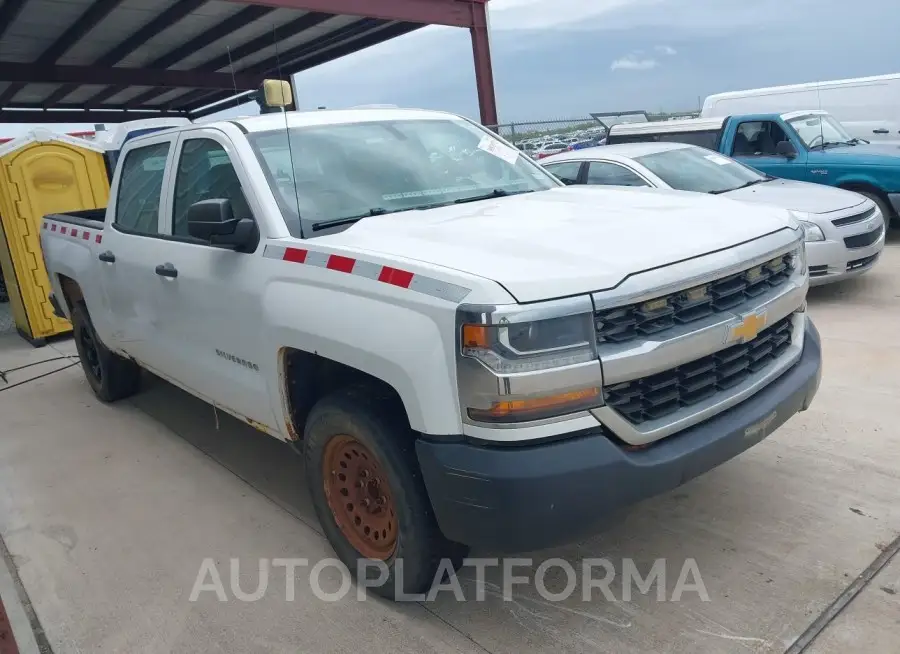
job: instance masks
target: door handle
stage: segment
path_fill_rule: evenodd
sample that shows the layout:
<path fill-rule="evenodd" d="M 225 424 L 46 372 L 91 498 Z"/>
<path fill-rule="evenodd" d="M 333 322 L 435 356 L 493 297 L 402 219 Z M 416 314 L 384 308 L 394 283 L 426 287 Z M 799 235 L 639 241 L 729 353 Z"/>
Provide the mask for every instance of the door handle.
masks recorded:
<path fill-rule="evenodd" d="M 874 129 L 873 132 L 875 134 L 889 134 L 889 130 L 885 128 L 877 128 L 879 129 Z"/>
<path fill-rule="evenodd" d="M 99 254 L 98 257 L 100 261 L 108 263 L 114 263 L 116 260 L 115 255 L 111 251 L 107 250 Z"/>
<path fill-rule="evenodd" d="M 156 266 L 155 270 L 156 274 L 163 277 L 172 278 L 176 278 L 178 274 L 177 270 L 172 263 L 167 263 Z"/>

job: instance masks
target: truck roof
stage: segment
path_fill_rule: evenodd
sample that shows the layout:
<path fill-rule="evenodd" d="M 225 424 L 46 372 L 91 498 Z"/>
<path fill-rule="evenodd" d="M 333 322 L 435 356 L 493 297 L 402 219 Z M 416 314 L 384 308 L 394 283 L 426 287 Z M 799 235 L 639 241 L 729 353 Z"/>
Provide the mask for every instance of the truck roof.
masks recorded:
<path fill-rule="evenodd" d="M 249 132 L 258 132 L 284 129 L 286 124 L 291 128 L 298 127 L 379 121 L 390 120 L 419 120 L 459 118 L 453 114 L 430 110 L 375 107 L 371 108 L 363 108 L 309 111 L 265 114 L 256 116 L 233 119 L 225 122 L 237 122 Z"/>
<path fill-rule="evenodd" d="M 778 92 L 824 89 L 863 83 L 881 82 L 900 78 L 900 73 L 891 74 L 814 82 L 802 83 L 725 92 L 711 95 L 707 97 L 704 103 L 704 108 L 718 100 L 738 98 L 759 95 L 767 95 Z"/>

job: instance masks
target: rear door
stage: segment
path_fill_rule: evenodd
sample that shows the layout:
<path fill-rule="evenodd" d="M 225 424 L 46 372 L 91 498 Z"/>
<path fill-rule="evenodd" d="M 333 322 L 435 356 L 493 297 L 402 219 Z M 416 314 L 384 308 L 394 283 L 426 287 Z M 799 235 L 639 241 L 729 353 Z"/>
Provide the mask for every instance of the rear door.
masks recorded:
<path fill-rule="evenodd" d="M 113 181 L 111 199 L 114 212 L 110 212 L 100 245 L 97 249 L 100 269 L 99 275 L 103 293 L 105 320 L 94 321 L 102 331 L 99 336 L 107 346 L 128 354 L 147 366 L 154 367 L 158 359 L 154 344 L 154 336 L 161 324 L 157 301 L 158 279 L 154 271 L 157 262 L 165 256 L 166 242 L 160 238 L 166 182 L 167 161 L 173 156 L 175 137 L 171 135 L 142 140 L 138 146 L 128 149 Z"/>
<path fill-rule="evenodd" d="M 156 334 L 166 375 L 199 396 L 272 433 L 282 432 L 274 418 L 266 385 L 267 373 L 276 378 L 276 352 L 266 352 L 263 346 L 264 296 L 261 248 L 258 242 L 254 252 L 240 252 L 213 246 L 188 234 L 188 208 L 201 200 L 226 199 L 230 201 L 235 218 L 252 218 L 262 215 L 262 209 L 243 164 L 230 139 L 218 129 L 204 128 L 181 133 L 172 167 L 171 192 L 166 201 L 164 226 L 166 250 L 153 264 L 166 266 L 169 276 L 157 277 L 160 312 L 164 317 Z"/>

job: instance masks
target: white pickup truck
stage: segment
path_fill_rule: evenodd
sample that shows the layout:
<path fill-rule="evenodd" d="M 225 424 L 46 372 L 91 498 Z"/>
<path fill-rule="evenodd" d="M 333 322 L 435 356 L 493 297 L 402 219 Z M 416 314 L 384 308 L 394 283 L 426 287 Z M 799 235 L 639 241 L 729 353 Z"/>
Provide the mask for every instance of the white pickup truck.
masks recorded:
<path fill-rule="evenodd" d="M 819 385 L 820 339 L 805 310 L 808 281 L 802 231 L 785 210 L 684 193 L 568 187 L 482 127 L 455 115 L 415 110 L 367 109 L 267 115 L 184 127 L 131 139 L 121 152 L 105 216 L 78 213 L 46 216 L 41 239 L 57 312 L 71 319 L 86 378 L 101 401 L 114 401 L 137 391 L 142 367 L 270 435 L 297 445 L 304 455 L 309 489 L 326 535 L 352 571 L 359 561 L 384 561 L 391 574 L 379 593 L 418 592 L 430 586 L 442 556 L 458 562 L 469 545 L 497 552 L 529 551 L 575 540 L 597 529 L 618 509 L 677 486 L 748 449 L 811 403 Z"/>

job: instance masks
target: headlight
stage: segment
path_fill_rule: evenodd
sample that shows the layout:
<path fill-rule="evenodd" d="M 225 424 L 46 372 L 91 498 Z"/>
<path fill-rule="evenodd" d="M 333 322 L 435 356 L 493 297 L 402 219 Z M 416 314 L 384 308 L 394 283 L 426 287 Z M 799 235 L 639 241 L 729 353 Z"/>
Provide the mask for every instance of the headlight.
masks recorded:
<path fill-rule="evenodd" d="M 503 317 L 497 325 L 464 324 L 462 328 L 462 355 L 477 359 L 494 371 L 505 374 L 527 372 L 587 362 L 595 358 L 593 324 L 591 313 L 517 323 Z"/>
<path fill-rule="evenodd" d="M 804 233 L 804 242 L 813 242 L 824 241 L 825 239 L 824 235 L 820 227 L 813 223 L 805 221 L 799 221 Z"/>
<path fill-rule="evenodd" d="M 602 373 L 596 348 L 596 336 L 593 320 L 593 305 L 589 296 L 520 307 L 460 307 L 458 322 L 459 351 L 457 368 L 460 403 L 465 418 L 476 423 L 520 423 L 567 415 L 602 405 Z"/>

